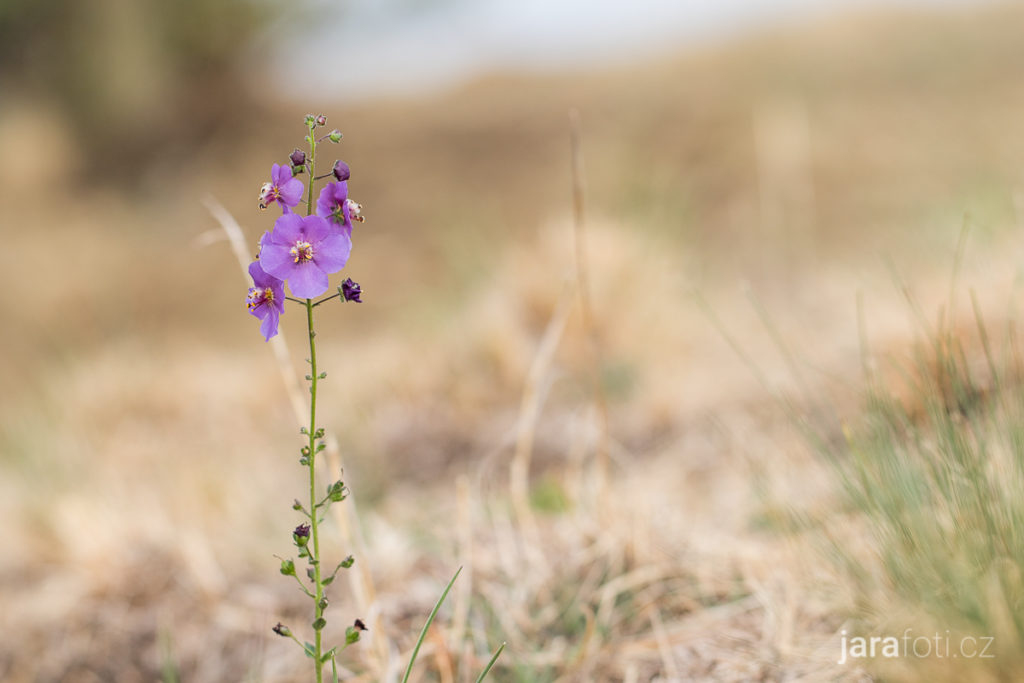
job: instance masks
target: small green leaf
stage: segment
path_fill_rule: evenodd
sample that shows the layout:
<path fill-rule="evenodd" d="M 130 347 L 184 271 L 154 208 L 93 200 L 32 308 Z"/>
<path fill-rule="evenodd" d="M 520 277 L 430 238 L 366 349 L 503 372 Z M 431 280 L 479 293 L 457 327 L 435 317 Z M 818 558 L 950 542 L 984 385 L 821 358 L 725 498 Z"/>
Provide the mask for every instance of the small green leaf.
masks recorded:
<path fill-rule="evenodd" d="M 411 674 L 416 659 L 421 646 L 432 623 L 436 615 L 462 570 L 461 566 L 449 582 L 428 617 L 420 634 L 413 651 L 405 673 L 401 683 L 407 683 Z"/>
<path fill-rule="evenodd" d="M 311 658 L 315 660 L 316 656 L 315 651 L 316 653 L 315 646 L 311 643 L 305 642 L 303 646 L 306 655 Z"/>
<path fill-rule="evenodd" d="M 489 672 L 506 646 L 504 641 L 495 652 L 486 666 L 482 671 L 476 680 L 476 683 L 482 683 L 482 682 Z"/>

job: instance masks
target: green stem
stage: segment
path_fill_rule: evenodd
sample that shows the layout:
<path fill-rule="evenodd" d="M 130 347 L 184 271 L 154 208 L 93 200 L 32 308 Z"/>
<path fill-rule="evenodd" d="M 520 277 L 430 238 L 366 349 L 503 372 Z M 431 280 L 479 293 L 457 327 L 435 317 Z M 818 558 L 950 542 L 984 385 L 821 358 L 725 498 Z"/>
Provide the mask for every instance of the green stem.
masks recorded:
<path fill-rule="evenodd" d="M 315 158 L 316 140 L 313 135 L 315 125 L 311 124 L 309 128 L 309 133 L 310 153 L 308 163 L 309 179 L 307 197 L 307 216 L 312 214 L 312 208 L 315 174 Z"/>
<path fill-rule="evenodd" d="M 319 515 L 316 508 L 316 474 L 315 469 L 316 451 L 316 404 L 319 375 L 317 364 L 312 299 L 305 299 L 310 353 L 309 361 L 311 367 L 310 378 L 310 417 L 308 453 L 310 514 L 312 552 L 309 558 L 313 568 L 315 590 L 314 649 L 315 683 L 323 683 L 322 643 L 322 629 L 320 622 L 322 618 L 324 590 L 321 573 L 319 538 Z M 310 179 L 307 196 L 307 216 L 312 214 L 316 140 L 312 133 L 316 125 L 310 124 L 309 131 L 310 153 L 308 162 Z"/>
<path fill-rule="evenodd" d="M 311 548 L 310 561 L 313 568 L 315 591 L 315 624 L 321 620 L 323 613 L 323 587 L 321 573 L 319 538 L 319 515 L 316 511 L 316 482 L 315 459 L 317 450 L 316 437 L 317 430 L 316 421 L 316 406 L 317 388 L 319 376 L 317 364 L 312 299 L 307 299 L 305 303 L 307 311 L 307 319 L 310 351 L 311 381 L 310 387 L 311 399 L 308 454 L 310 508 L 314 513 L 310 515 L 311 537 Z M 315 670 L 317 683 L 322 683 L 322 628 L 314 626 Z"/>

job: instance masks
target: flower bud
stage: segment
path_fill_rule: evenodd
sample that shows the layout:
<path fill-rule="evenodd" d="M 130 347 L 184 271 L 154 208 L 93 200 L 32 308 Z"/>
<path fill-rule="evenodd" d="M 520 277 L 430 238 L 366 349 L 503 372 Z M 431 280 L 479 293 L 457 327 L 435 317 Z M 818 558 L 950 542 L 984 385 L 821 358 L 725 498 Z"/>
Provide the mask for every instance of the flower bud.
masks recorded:
<path fill-rule="evenodd" d="M 342 502 L 346 497 L 346 491 L 343 482 L 339 480 L 331 485 L 328 490 L 328 497 L 333 502 Z"/>
<path fill-rule="evenodd" d="M 329 139 L 334 143 L 338 143 L 343 137 L 342 133 L 335 128 L 329 135 Z"/>
<path fill-rule="evenodd" d="M 339 566 L 346 569 L 350 568 L 354 563 L 354 558 L 351 554 L 345 558 Z"/>
<path fill-rule="evenodd" d="M 322 126 L 326 125 L 327 119 L 325 115 L 321 114 L 316 117 L 315 121 L 318 126 Z"/>
<path fill-rule="evenodd" d="M 308 543 L 310 532 L 310 524 L 303 523 L 294 529 L 293 534 L 293 538 L 296 545 L 300 547 L 305 547 Z"/>
<path fill-rule="evenodd" d="M 285 637 L 291 637 L 292 634 L 289 628 L 278 622 L 272 629 L 274 633 L 280 636 Z"/>
<path fill-rule="evenodd" d="M 294 170 L 295 169 L 302 169 L 306 163 L 306 156 L 305 152 L 295 147 L 295 150 L 289 155 L 289 159 Z"/>
<path fill-rule="evenodd" d="M 322 616 L 313 622 L 312 625 L 313 628 L 318 631 L 322 630 L 326 625 L 326 621 Z"/>
<path fill-rule="evenodd" d="M 346 629 L 345 638 L 346 645 L 350 645 L 355 643 L 359 641 L 360 637 L 360 632 L 356 627 L 351 626 Z"/>
<path fill-rule="evenodd" d="M 280 569 L 280 573 L 286 576 L 290 576 L 295 575 L 295 566 L 293 561 L 289 559 L 290 560 L 282 560 Z"/>
<path fill-rule="evenodd" d="M 361 303 L 361 288 L 359 284 L 355 282 L 350 278 L 348 278 L 342 282 L 338 289 L 342 299 L 346 302 L 353 301 L 357 303 Z"/>
<path fill-rule="evenodd" d="M 339 182 L 348 180 L 350 177 L 350 169 L 347 163 L 337 159 L 332 171 L 335 177 Z"/>

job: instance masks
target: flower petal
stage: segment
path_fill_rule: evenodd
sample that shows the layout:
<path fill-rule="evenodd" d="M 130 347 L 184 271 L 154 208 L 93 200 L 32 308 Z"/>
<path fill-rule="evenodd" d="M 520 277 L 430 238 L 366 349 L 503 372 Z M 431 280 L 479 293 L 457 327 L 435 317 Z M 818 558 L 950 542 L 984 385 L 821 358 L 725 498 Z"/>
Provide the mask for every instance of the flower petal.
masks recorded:
<path fill-rule="evenodd" d="M 280 280 L 285 280 L 291 277 L 296 265 L 292 256 L 289 251 L 290 247 L 287 245 L 273 243 L 265 245 L 261 251 L 261 255 L 259 260 L 259 264 L 266 273 Z"/>
<path fill-rule="evenodd" d="M 290 248 L 296 241 L 303 237 L 304 233 L 303 228 L 304 224 L 303 217 L 297 214 L 289 213 L 278 218 L 275 222 L 273 230 L 270 239 L 271 243 L 281 245 L 286 245 Z"/>
<path fill-rule="evenodd" d="M 264 336 L 266 341 L 278 334 L 279 318 L 279 313 L 274 307 L 266 306 L 261 325 L 260 330 Z"/>
<path fill-rule="evenodd" d="M 303 182 L 296 178 L 291 179 L 279 186 L 280 200 L 282 205 L 292 207 L 296 206 L 301 199 L 304 192 L 304 187 Z"/>
<path fill-rule="evenodd" d="M 337 272 L 344 268 L 350 255 L 352 245 L 351 238 L 343 232 L 335 231 L 319 243 L 314 259 L 318 267 L 328 274 Z"/>
<path fill-rule="evenodd" d="M 332 232 L 330 224 L 324 219 L 318 216 L 312 215 L 303 217 L 303 228 L 305 239 L 314 245 L 330 235 Z"/>
<path fill-rule="evenodd" d="M 327 289 L 329 283 L 327 273 L 320 269 L 315 262 L 307 262 L 295 268 L 288 280 L 290 289 L 295 296 L 301 298 L 312 298 L 323 294 Z"/>
<path fill-rule="evenodd" d="M 282 186 L 293 178 L 290 167 L 274 163 L 272 166 L 271 176 L 272 184 L 280 188 Z"/>

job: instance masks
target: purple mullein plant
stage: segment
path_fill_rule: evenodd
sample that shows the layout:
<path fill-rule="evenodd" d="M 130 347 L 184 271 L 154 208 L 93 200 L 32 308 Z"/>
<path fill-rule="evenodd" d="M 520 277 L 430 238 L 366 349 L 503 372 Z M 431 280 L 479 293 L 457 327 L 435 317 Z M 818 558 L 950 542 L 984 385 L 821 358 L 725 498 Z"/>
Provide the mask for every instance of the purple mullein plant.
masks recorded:
<path fill-rule="evenodd" d="M 285 300 L 305 308 L 309 343 L 310 423 L 300 429 L 305 441 L 300 450 L 300 463 L 308 469 L 308 504 L 296 500 L 292 508 L 303 515 L 303 521 L 293 530 L 292 539 L 299 558 L 307 561 L 306 581 L 296 570 L 295 559 L 281 559 L 281 574 L 294 577 L 304 594 L 313 601 L 313 642 L 300 642 L 290 628 L 279 623 L 272 629 L 276 634 L 293 639 L 314 662 L 315 681 L 322 683 L 324 665 L 330 660 L 337 681 L 337 655 L 342 649 L 359 640 L 360 629 L 347 628 L 344 645 L 325 650 L 322 640 L 327 602 L 325 592 L 339 571 L 352 565 L 350 556 L 330 571 L 321 562 L 320 526 L 330 505 L 345 500 L 348 488 L 339 480 L 328 485 L 324 493 L 318 495 L 316 456 L 326 448 L 323 428 L 316 426 L 317 384 L 327 376 L 318 369 L 315 340 L 314 309 L 332 299 L 360 302 L 361 289 L 349 277 L 339 286 L 336 293 L 317 301 L 312 300 L 329 290 L 329 276 L 346 267 L 352 248 L 350 215 L 356 204 L 348 199 L 347 182 L 331 182 L 320 195 L 329 209 L 325 215 L 313 215 L 314 182 L 337 174 L 332 172 L 318 179 L 315 174 L 316 145 L 326 140 L 338 142 L 342 135 L 335 131 L 316 139 L 316 129 L 326 124 L 326 117 L 309 115 L 306 119 L 308 152 L 297 149 L 289 155 L 289 165 L 272 165 L 271 181 L 262 186 L 259 198 L 260 210 L 278 202 L 283 213 L 260 239 L 257 258 L 248 268 L 253 284 L 248 293 L 247 306 L 250 313 L 261 320 L 260 332 L 268 341 L 278 333 L 280 317 L 285 312 Z M 305 216 L 294 213 L 306 188 L 294 175 L 306 171 L 310 178 L 305 200 Z M 347 178 L 349 173 L 347 164 L 336 162 L 335 169 L 343 168 Z M 285 282 L 294 297 L 285 297 Z"/>
<path fill-rule="evenodd" d="M 344 643 L 325 650 L 322 635 L 327 622 L 323 614 L 327 605 L 326 590 L 341 569 L 350 569 L 354 561 L 351 554 L 328 572 L 321 559 L 320 527 L 331 504 L 345 500 L 349 490 L 341 480 L 332 482 L 318 495 L 316 456 L 326 449 L 325 430 L 316 424 L 318 383 L 327 376 L 319 370 L 315 342 L 314 309 L 331 300 L 361 303 L 362 287 L 348 277 L 338 285 L 334 294 L 315 300 L 329 289 L 329 276 L 346 267 L 352 250 L 352 222 L 363 222 L 362 207 L 348 196 L 349 164 L 337 160 L 331 172 L 319 177 L 315 176 L 316 145 L 327 140 L 336 144 L 343 136 L 336 130 L 316 138 L 316 128 L 326 125 L 326 117 L 309 115 L 306 119 L 308 154 L 296 148 L 289 156 L 289 165 L 272 165 L 271 180 L 260 189 L 260 209 L 277 202 L 283 213 L 259 240 L 257 258 L 248 268 L 253 281 L 246 301 L 250 313 L 261 320 L 260 332 L 268 342 L 276 334 L 287 300 L 305 309 L 309 347 L 310 416 L 308 425 L 299 429 L 304 438 L 299 461 L 308 471 L 308 502 L 296 500 L 291 507 L 304 518 L 291 533 L 298 560 L 306 560 L 308 566 L 302 575 L 296 570 L 296 560 L 281 558 L 280 573 L 294 578 L 301 590 L 313 603 L 313 642 L 302 642 L 288 626 L 278 622 L 271 631 L 296 642 L 314 663 L 315 683 L 323 683 L 324 664 L 331 661 L 334 683 L 338 681 L 337 657 L 341 651 L 359 640 L 366 627 L 361 618 L 345 629 Z M 407 683 L 418 653 L 436 613 L 460 573 L 461 567 L 449 582 L 420 633 L 402 681 Z M 334 176 L 321 191 L 314 215 L 314 182 Z M 505 647 L 502 643 L 477 680 L 482 680 Z M 299 204 L 306 188 L 305 216 L 291 212 Z M 303 172 L 309 175 L 308 189 L 294 175 Z M 295 298 L 284 296 L 285 282 Z"/>

